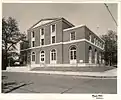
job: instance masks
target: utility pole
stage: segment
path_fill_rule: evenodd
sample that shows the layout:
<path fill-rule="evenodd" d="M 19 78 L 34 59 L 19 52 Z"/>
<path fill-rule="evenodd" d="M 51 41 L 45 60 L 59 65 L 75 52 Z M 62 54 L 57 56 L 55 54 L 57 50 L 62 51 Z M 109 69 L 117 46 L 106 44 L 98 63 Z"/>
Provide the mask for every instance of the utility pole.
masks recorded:
<path fill-rule="evenodd" d="M 104 4 L 112 18 L 116 25 L 117 26 L 118 26 L 116 21 L 109 8 L 107 4 L 105 2 Z"/>

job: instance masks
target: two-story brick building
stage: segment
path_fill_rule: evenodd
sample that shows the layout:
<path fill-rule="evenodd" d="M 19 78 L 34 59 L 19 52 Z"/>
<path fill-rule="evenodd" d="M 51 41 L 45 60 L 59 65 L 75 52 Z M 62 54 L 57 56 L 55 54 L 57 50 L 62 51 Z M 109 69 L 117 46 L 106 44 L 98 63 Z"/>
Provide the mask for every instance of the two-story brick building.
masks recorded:
<path fill-rule="evenodd" d="M 27 58 L 26 63 L 32 65 L 32 67 L 39 66 L 47 66 L 45 67 L 52 66 L 86 66 L 93 65 L 91 66 L 99 65 L 103 63 L 103 58 L 102 54 L 104 50 L 104 41 L 101 39 L 94 33 L 85 25 L 75 26 L 65 19 L 63 18 L 54 18 L 50 19 L 43 19 L 41 20 L 30 28 L 27 32 L 28 35 L 27 36 L 29 43 L 29 48 L 23 49 L 21 49 L 21 55 L 27 55 Z"/>

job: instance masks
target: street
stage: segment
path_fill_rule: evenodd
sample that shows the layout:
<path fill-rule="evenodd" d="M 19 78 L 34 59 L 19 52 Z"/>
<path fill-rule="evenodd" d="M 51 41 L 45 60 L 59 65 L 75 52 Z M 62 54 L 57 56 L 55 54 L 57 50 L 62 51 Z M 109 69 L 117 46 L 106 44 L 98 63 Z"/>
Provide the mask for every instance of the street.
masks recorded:
<path fill-rule="evenodd" d="M 21 87 L 10 92 L 13 93 L 62 93 L 60 94 L 67 93 L 84 93 L 88 94 L 91 93 L 112 94 L 116 94 L 117 92 L 117 80 L 115 79 L 110 79 L 92 78 L 85 78 L 77 76 L 73 76 L 55 75 L 44 74 L 36 73 L 27 73 L 9 72 L 2 72 L 2 76 L 5 76 L 7 81 L 7 82 L 14 81 L 19 82 L 17 83 L 23 82 L 27 84 L 27 85 Z"/>

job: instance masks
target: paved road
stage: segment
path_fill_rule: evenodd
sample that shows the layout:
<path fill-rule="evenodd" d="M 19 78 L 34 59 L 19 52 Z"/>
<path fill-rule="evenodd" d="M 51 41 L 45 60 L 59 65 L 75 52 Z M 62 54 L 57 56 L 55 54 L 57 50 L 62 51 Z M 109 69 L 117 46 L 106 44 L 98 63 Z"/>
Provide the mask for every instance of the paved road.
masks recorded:
<path fill-rule="evenodd" d="M 84 78 L 77 76 L 70 76 L 56 75 L 52 75 L 32 73 L 26 73 L 8 72 L 3 72 L 2 75 L 4 76 L 8 76 L 7 81 L 11 81 L 22 82 L 29 84 L 13 91 L 11 92 L 14 93 L 62 93 L 60 94 L 67 93 L 101 93 L 112 94 L 116 94 L 117 92 L 117 80 L 115 79 L 104 79 L 98 78 L 100 79 L 92 78 Z"/>

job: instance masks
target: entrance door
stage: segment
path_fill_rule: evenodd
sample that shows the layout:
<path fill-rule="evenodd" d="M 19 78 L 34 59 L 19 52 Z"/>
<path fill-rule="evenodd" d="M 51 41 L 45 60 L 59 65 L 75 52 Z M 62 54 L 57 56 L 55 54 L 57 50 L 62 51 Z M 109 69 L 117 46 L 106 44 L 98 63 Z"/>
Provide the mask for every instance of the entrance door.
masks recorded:
<path fill-rule="evenodd" d="M 32 52 L 31 60 L 31 64 L 35 64 L 35 60 L 36 60 L 35 56 L 35 52 Z"/>
<path fill-rule="evenodd" d="M 90 45 L 89 50 L 89 64 L 92 64 L 92 49 Z"/>
<path fill-rule="evenodd" d="M 40 64 L 44 64 L 45 62 L 45 53 L 46 52 L 42 51 L 40 53 Z"/>
<path fill-rule="evenodd" d="M 57 58 L 57 54 L 55 53 L 57 53 L 55 49 L 53 49 L 52 51 L 51 49 L 50 56 L 50 63 L 52 64 L 56 64 Z"/>

